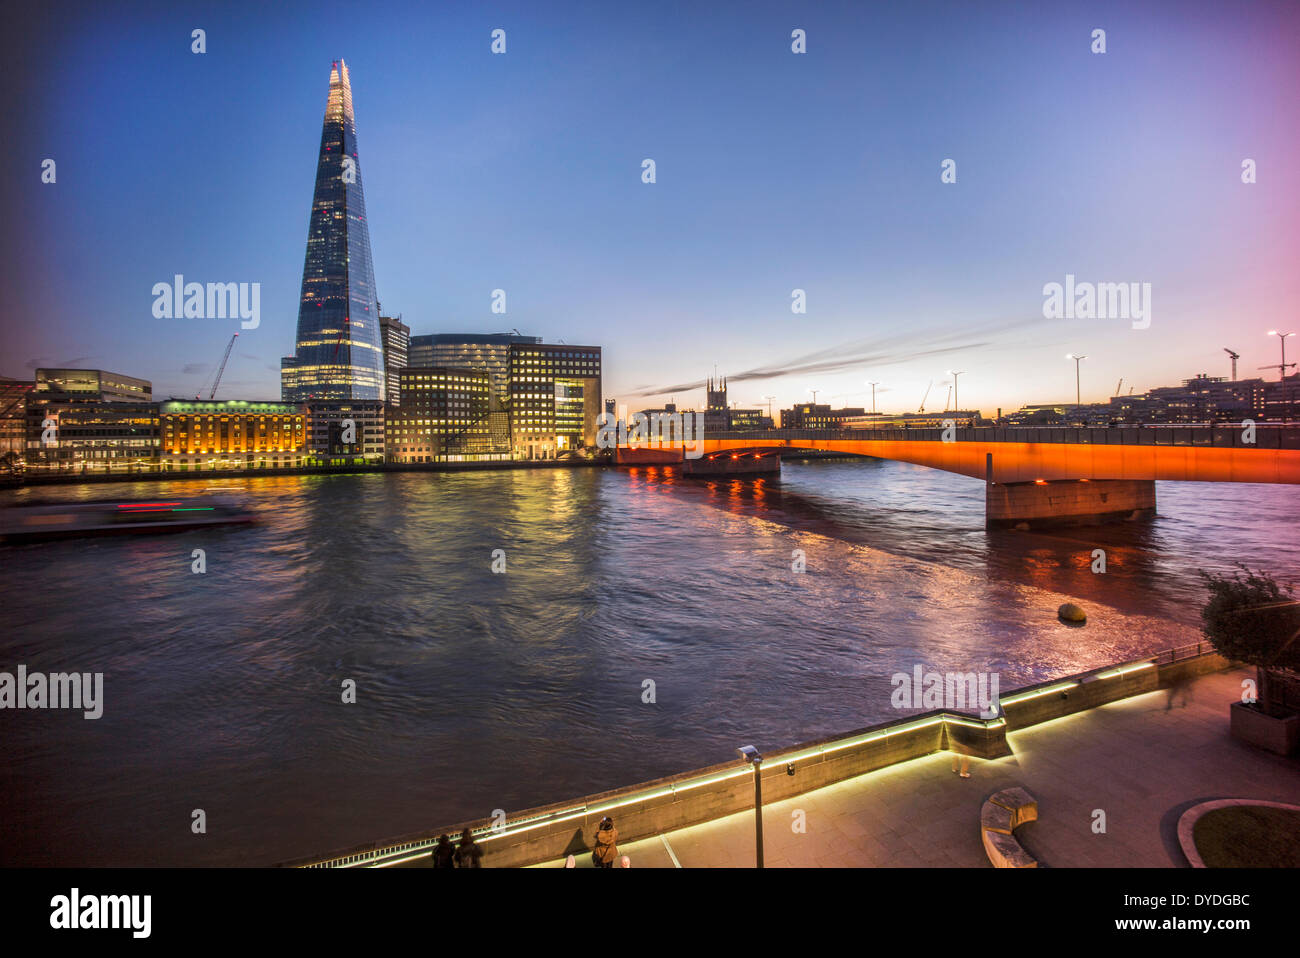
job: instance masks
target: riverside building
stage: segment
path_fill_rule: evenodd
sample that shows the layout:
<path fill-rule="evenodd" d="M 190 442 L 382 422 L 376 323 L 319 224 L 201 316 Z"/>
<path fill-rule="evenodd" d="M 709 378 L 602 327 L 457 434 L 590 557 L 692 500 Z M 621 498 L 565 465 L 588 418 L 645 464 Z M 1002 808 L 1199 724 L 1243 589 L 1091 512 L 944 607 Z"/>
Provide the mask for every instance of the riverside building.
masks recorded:
<path fill-rule="evenodd" d="M 509 459 L 508 453 L 495 450 L 489 419 L 491 386 L 489 374 L 483 370 L 437 366 L 410 366 L 400 372 L 401 405 L 388 411 L 385 429 L 385 454 L 388 461 L 398 463 L 425 463 Z"/>
<path fill-rule="evenodd" d="M 550 459 L 596 449 L 597 422 L 602 408 L 601 381 L 601 347 L 535 343 L 511 343 L 509 355 L 509 402 L 513 455 L 520 459 Z"/>
<path fill-rule="evenodd" d="M 34 388 L 34 382 L 0 377 L 0 471 L 12 468 L 20 461 L 26 459 L 27 433 L 27 401 Z"/>
<path fill-rule="evenodd" d="M 297 404 L 241 401 L 172 401 L 160 403 L 161 450 L 158 458 L 163 470 L 190 471 L 291 468 L 306 464 L 308 455 L 305 411 Z"/>
<path fill-rule="evenodd" d="M 337 466 L 359 464 L 383 463 L 384 459 L 386 413 L 393 408 L 379 400 L 357 400 L 340 402 L 310 402 L 306 404 L 308 445 L 310 460 L 317 464 Z"/>
<path fill-rule="evenodd" d="M 33 391 L 26 404 L 26 464 L 28 469 L 40 472 L 103 473 L 151 471 L 157 468 L 160 440 L 159 404 L 138 401 L 118 402 L 87 399 L 65 402 L 40 400 Z"/>

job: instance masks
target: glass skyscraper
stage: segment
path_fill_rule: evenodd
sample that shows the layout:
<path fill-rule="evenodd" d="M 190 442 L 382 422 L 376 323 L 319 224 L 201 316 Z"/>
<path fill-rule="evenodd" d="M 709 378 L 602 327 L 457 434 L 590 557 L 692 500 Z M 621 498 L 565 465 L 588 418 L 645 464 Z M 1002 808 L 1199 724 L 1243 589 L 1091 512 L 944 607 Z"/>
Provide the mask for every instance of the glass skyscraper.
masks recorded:
<path fill-rule="evenodd" d="M 348 70 L 341 59 L 332 65 L 309 226 L 302 282 L 295 355 L 282 360 L 282 398 L 286 403 L 314 400 L 384 400 L 385 378 L 379 317 Z"/>

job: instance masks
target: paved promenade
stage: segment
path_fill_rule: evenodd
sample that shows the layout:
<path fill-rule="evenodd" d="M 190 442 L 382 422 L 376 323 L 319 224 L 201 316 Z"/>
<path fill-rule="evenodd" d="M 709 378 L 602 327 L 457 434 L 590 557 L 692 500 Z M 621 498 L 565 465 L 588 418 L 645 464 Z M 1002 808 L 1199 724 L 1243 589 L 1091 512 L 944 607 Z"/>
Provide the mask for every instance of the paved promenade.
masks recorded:
<path fill-rule="evenodd" d="M 912 867 L 935 866 L 990 867 L 980 840 L 979 817 L 982 800 L 1001 788 L 1023 784 L 1039 801 L 1039 819 L 1015 832 L 1027 850 L 1047 866 L 1157 867 L 1186 866 L 1175 836 L 1178 814 L 1192 804 L 1213 798 L 1246 797 L 1294 803 L 1300 800 L 1300 760 L 1284 758 L 1238 743 L 1228 735 L 1228 704 L 1240 697 L 1242 678 L 1253 677 L 1253 669 L 1202 676 L 1183 690 L 1152 692 L 1008 734 L 1011 756 L 995 760 L 971 759 L 969 780 L 952 772 L 952 753 L 944 752 L 896 765 L 765 807 L 763 819 L 767 867 Z M 754 819 L 752 811 L 618 846 L 635 867 L 748 867 L 754 865 Z M 1105 812 L 1105 834 L 1093 833 L 1096 809 Z M 794 832 L 795 812 L 802 811 L 807 831 Z M 591 867 L 590 855 L 583 855 L 578 867 Z M 563 867 L 561 860 L 536 867 Z"/>

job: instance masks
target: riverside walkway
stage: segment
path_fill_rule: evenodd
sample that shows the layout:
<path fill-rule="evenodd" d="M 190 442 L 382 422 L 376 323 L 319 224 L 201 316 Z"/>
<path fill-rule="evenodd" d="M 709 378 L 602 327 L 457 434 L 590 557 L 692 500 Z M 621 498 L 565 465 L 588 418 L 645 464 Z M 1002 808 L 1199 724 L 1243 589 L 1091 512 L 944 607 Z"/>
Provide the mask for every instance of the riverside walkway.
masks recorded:
<path fill-rule="evenodd" d="M 980 842 L 979 815 L 982 800 L 998 789 L 1021 784 L 1038 799 L 1039 820 L 1022 826 L 1015 834 L 1032 854 L 1047 866 L 1156 867 L 1187 866 L 1175 837 L 1178 815 L 1189 806 L 1212 798 L 1243 797 L 1295 803 L 1300 795 L 1300 760 L 1280 757 L 1236 741 L 1229 736 L 1228 704 L 1240 698 L 1242 679 L 1253 677 L 1253 670 L 1232 670 L 1199 677 L 1183 687 L 1145 693 L 1006 734 L 1012 755 L 992 760 L 971 759 L 969 780 L 953 774 L 951 753 L 941 752 L 894 765 L 765 806 L 764 835 L 767 867 L 991 867 Z M 754 819 L 752 810 L 618 846 L 634 867 L 751 867 L 754 863 Z M 791 827 L 796 811 L 803 811 L 807 831 L 797 834 Z M 1093 833 L 1097 809 L 1105 814 L 1105 833 Z M 581 855 L 577 866 L 591 868 L 590 855 Z M 558 859 L 535 867 L 564 867 Z"/>

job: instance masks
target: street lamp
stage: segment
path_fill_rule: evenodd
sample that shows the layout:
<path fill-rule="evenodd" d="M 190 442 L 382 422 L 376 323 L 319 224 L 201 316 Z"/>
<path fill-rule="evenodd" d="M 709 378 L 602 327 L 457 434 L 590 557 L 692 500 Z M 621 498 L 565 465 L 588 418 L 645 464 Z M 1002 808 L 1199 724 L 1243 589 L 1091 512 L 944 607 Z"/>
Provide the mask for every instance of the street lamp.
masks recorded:
<path fill-rule="evenodd" d="M 1287 400 L 1285 383 L 1287 364 L 1285 358 L 1285 344 L 1286 338 L 1296 335 L 1295 331 L 1285 333 L 1275 330 L 1269 330 L 1268 335 L 1278 335 L 1281 349 L 1281 361 L 1279 365 L 1280 381 L 1283 385 L 1282 390 L 1282 402 L 1284 418 L 1288 417 L 1290 410 Z"/>
<path fill-rule="evenodd" d="M 1085 355 L 1080 355 L 1068 354 L 1065 358 L 1076 361 L 1076 406 L 1081 406 L 1080 375 L 1080 364 L 1083 359 L 1089 358 Z"/>
<path fill-rule="evenodd" d="M 762 756 L 754 746 L 746 746 L 736 749 L 741 758 L 753 766 L 755 791 L 756 833 L 756 868 L 764 868 L 762 816 L 761 773 Z"/>
<path fill-rule="evenodd" d="M 957 385 L 958 377 L 965 371 L 956 371 L 948 370 L 947 373 L 953 377 L 953 400 L 954 412 L 960 410 L 957 389 Z"/>
<path fill-rule="evenodd" d="M 1274 336 L 1278 336 L 1281 349 L 1281 361 L 1277 368 L 1280 370 L 1280 380 L 1284 380 L 1286 375 L 1285 370 L 1288 366 L 1285 359 L 1285 339 L 1296 334 L 1295 332 L 1288 332 L 1284 333 L 1276 330 L 1270 330 L 1267 335 Z M 1264 369 L 1269 367 L 1260 367 Z M 1296 365 L 1293 363 L 1288 365 Z"/>
<path fill-rule="evenodd" d="M 872 413 L 876 414 L 876 391 L 875 387 L 880 383 L 877 381 L 871 381 L 867 383 L 872 387 Z"/>

